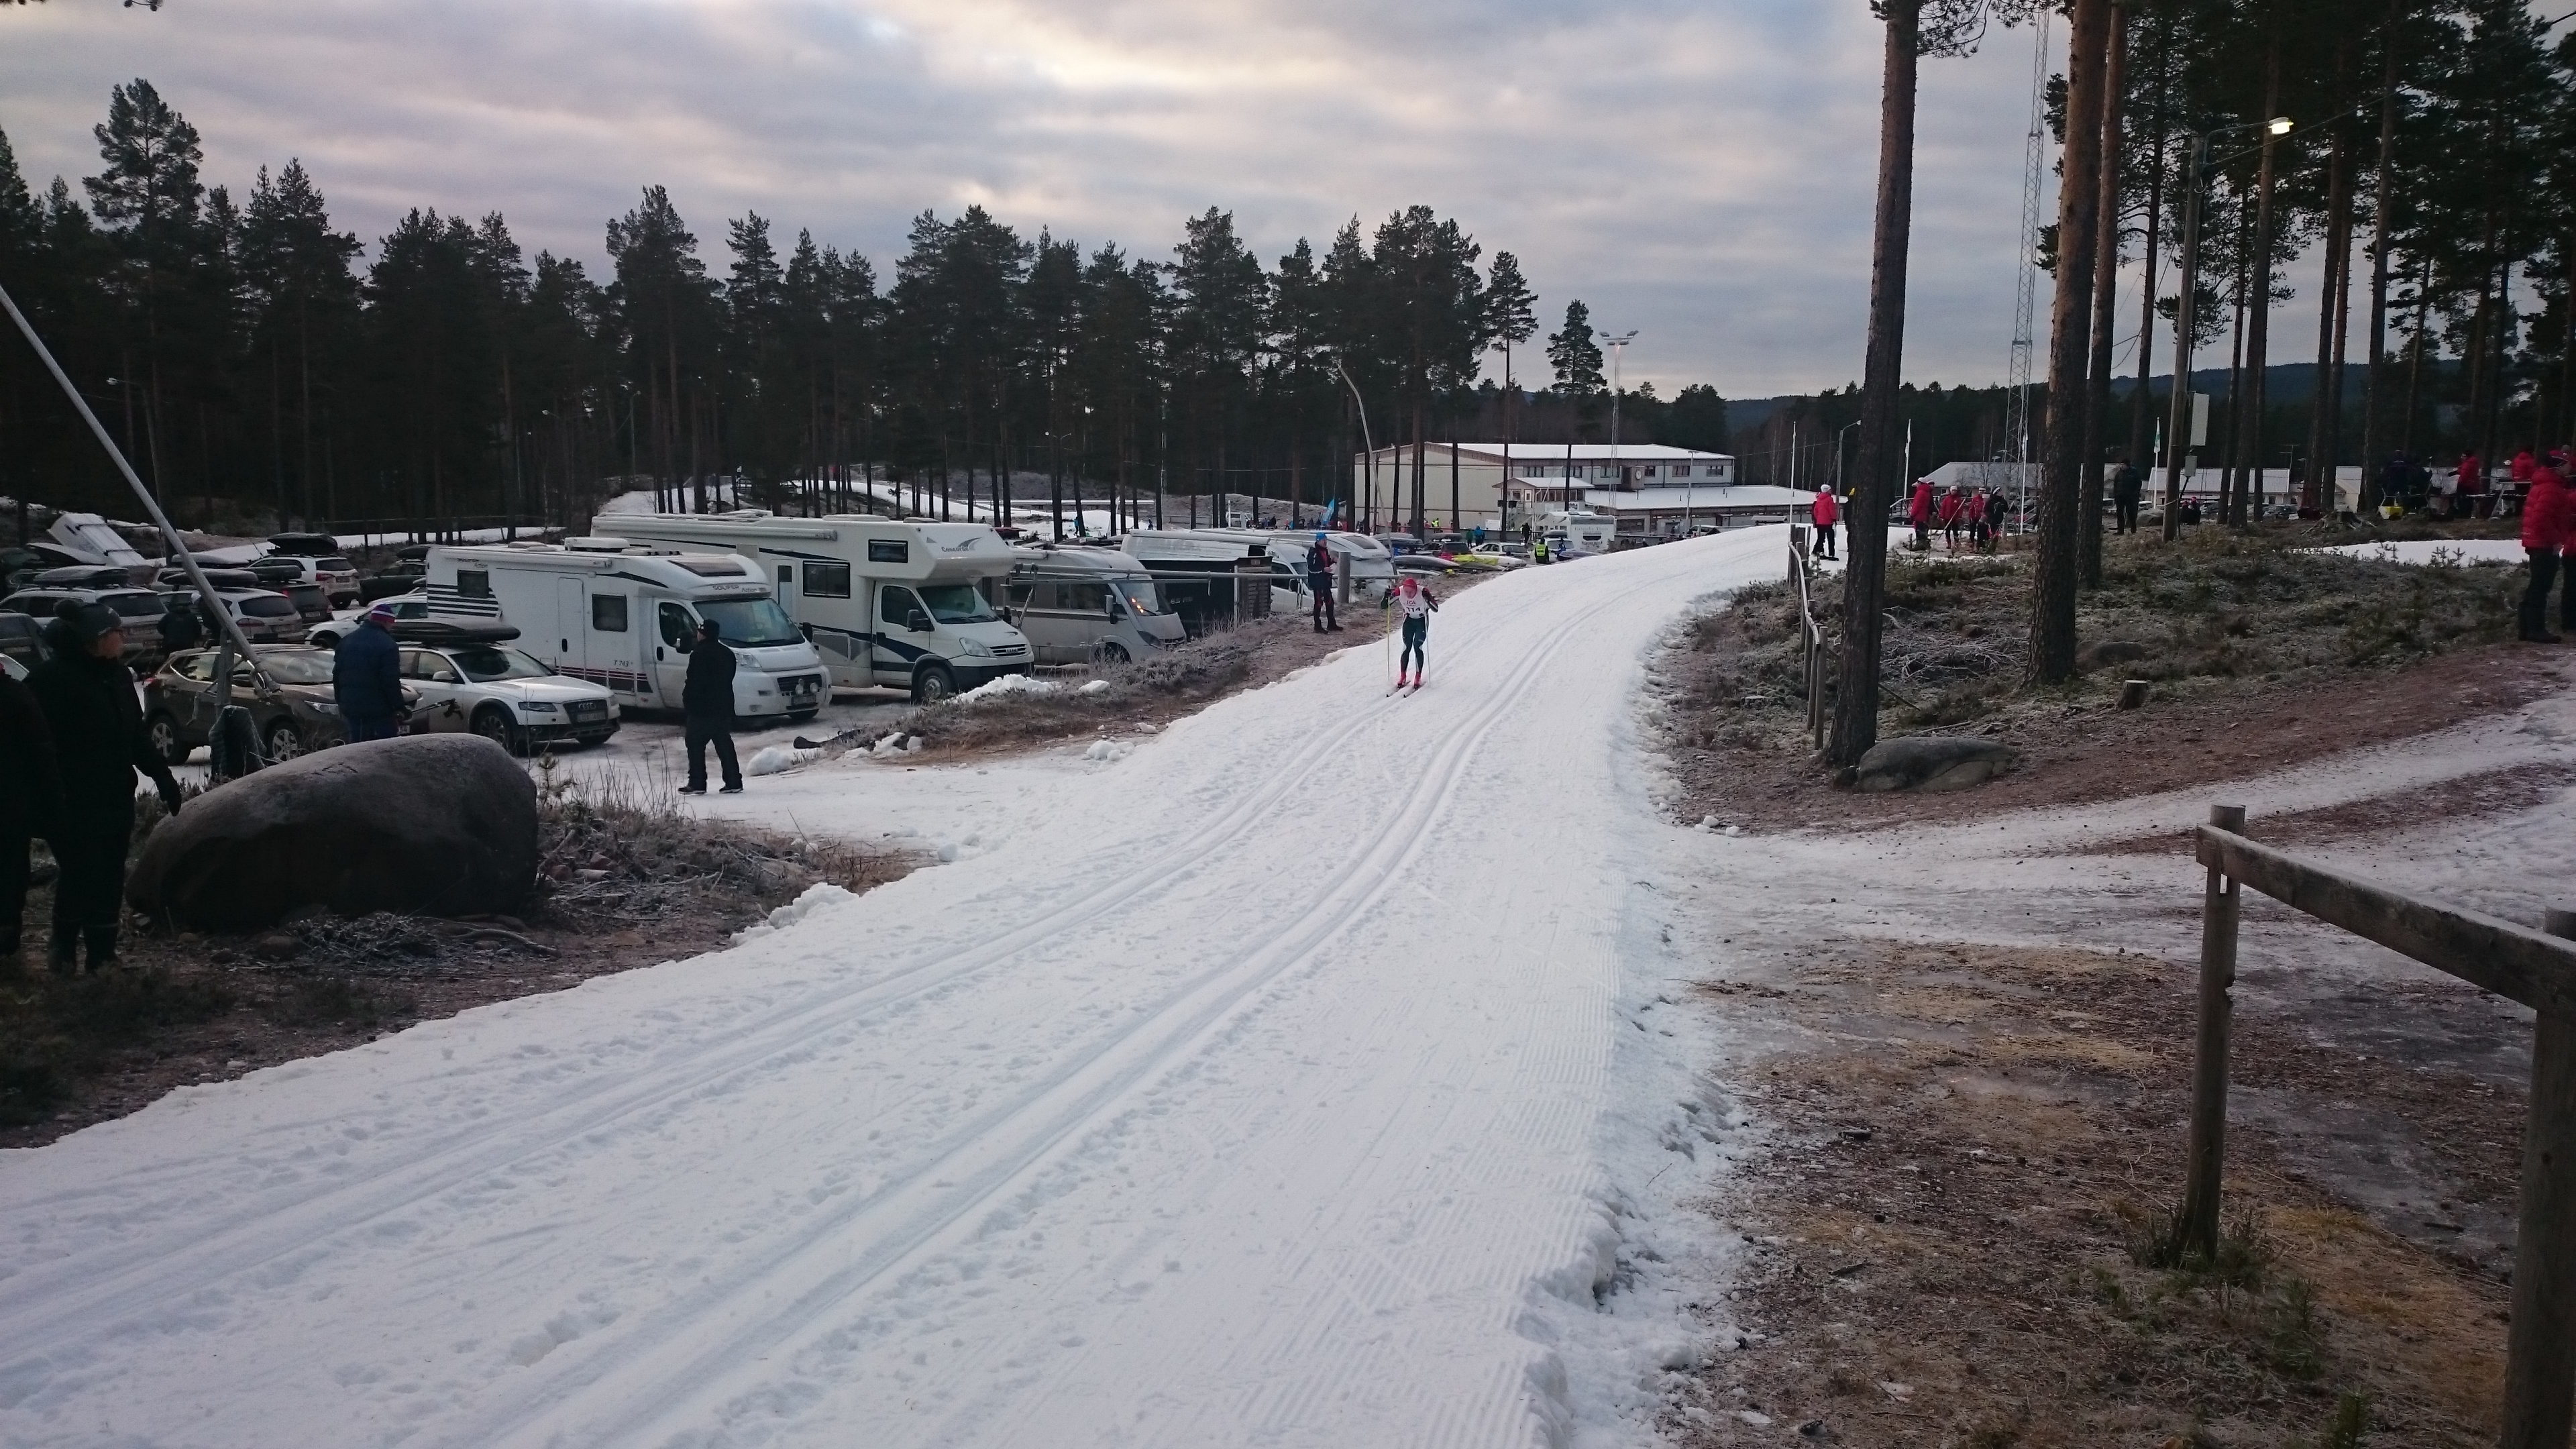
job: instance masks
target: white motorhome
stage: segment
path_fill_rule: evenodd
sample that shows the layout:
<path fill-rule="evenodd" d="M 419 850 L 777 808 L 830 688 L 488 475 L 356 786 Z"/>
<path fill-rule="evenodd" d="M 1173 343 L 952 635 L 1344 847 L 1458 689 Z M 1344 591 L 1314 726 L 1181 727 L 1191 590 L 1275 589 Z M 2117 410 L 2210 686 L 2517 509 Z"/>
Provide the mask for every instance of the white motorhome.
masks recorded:
<path fill-rule="evenodd" d="M 561 545 L 528 544 L 432 548 L 427 556 L 428 619 L 457 624 L 504 624 L 519 630 L 517 646 L 565 675 L 606 685 L 622 708 L 680 709 L 688 654 L 706 620 L 718 624 L 719 638 L 736 652 L 735 715 L 805 720 L 817 712 L 828 691 L 821 659 L 772 597 L 759 565 L 733 554 L 635 546 L 622 539 L 580 539 Z"/>
<path fill-rule="evenodd" d="M 1030 641 L 994 608 L 994 591 L 1015 566 L 1012 548 L 987 525 L 893 520 L 866 514 L 800 519 L 743 510 L 717 515 L 618 515 L 614 521 L 624 536 L 666 545 L 725 549 L 757 561 L 778 602 L 819 651 L 835 687 L 900 687 L 927 704 L 1008 674 L 1031 672 L 1035 661 Z"/>
<path fill-rule="evenodd" d="M 1016 563 L 1007 583 L 1009 613 L 1043 663 L 1125 663 L 1185 639 L 1185 626 L 1141 561 L 1123 551 L 1097 546 L 1049 545 L 1014 548 Z"/>
<path fill-rule="evenodd" d="M 1613 517 L 1581 509 L 1546 513 L 1540 523 L 1540 530 L 1560 556 L 1571 557 L 1607 554 L 1615 547 L 1617 524 Z"/>

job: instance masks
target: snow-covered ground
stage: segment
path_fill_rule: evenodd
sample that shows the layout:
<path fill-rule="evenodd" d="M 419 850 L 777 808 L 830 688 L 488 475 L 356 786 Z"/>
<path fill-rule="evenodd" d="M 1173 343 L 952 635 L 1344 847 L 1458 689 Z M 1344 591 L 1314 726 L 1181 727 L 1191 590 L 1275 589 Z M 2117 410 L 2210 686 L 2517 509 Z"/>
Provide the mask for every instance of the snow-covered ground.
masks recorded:
<path fill-rule="evenodd" d="M 1367 644 L 1115 752 L 939 770 L 857 758 L 767 777 L 713 808 L 809 829 L 921 833 L 950 860 L 855 900 L 822 886 L 731 948 L 429 1023 L 365 1047 L 176 1093 L 135 1116 L 0 1158 L 0 1443 L 89 1445 L 1485 1445 L 1641 1443 L 1663 1371 L 1696 1351 L 1681 1299 L 1705 1288 L 1730 1249 L 1686 1202 L 1729 1152 L 1735 1125 L 1699 1076 L 1712 1030 L 1675 985 L 1705 971 L 1673 944 L 1685 863 L 1746 847 L 1660 824 L 1634 720 L 1645 657 L 1694 597 L 1782 572 L 1784 532 L 1768 527 L 1496 578 L 1452 600 L 1432 627 L 1429 689 L 1391 699 L 1384 650 Z"/>
<path fill-rule="evenodd" d="M 2453 540 L 2433 539 L 2350 544 L 2316 549 L 2310 552 L 2348 555 L 2361 558 L 2416 565 L 2457 565 L 2487 563 L 2523 564 L 2528 556 L 2517 539 L 2474 538 Z"/>

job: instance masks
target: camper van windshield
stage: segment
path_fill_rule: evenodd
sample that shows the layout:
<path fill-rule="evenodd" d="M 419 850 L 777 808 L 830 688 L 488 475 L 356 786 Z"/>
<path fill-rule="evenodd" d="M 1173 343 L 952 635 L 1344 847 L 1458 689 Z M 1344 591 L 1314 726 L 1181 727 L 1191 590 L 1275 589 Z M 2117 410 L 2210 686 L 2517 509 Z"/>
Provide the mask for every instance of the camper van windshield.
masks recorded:
<path fill-rule="evenodd" d="M 802 636 L 773 598 L 762 598 L 697 602 L 696 607 L 702 618 L 717 623 L 721 641 L 737 648 L 784 646 L 802 642 Z"/>
<path fill-rule="evenodd" d="M 938 623 L 965 624 L 992 621 L 997 617 L 981 593 L 970 584 L 921 585 L 919 593 L 925 605 Z"/>
<path fill-rule="evenodd" d="M 1149 579 L 1112 579 L 1110 585 L 1135 613 L 1142 615 L 1160 615 L 1172 612 L 1161 596 L 1158 584 Z"/>

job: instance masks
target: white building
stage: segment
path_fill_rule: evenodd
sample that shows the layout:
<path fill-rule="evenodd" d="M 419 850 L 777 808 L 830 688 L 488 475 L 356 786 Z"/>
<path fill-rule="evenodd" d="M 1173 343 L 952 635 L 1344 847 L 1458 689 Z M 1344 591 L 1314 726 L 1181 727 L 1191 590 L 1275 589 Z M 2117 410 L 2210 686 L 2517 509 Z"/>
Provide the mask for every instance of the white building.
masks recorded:
<path fill-rule="evenodd" d="M 1423 514 L 1430 528 L 1514 529 L 1541 514 L 1581 503 L 1624 518 L 1662 512 L 1668 494 L 1675 508 L 1709 516 L 1737 479 L 1735 457 L 1653 444 L 1577 444 L 1427 443 L 1421 448 Z M 1415 449 L 1407 442 L 1353 457 L 1350 497 L 1358 501 L 1361 518 L 1383 530 L 1410 522 Z M 1647 493 L 1653 495 L 1656 507 L 1645 511 L 1636 506 Z"/>

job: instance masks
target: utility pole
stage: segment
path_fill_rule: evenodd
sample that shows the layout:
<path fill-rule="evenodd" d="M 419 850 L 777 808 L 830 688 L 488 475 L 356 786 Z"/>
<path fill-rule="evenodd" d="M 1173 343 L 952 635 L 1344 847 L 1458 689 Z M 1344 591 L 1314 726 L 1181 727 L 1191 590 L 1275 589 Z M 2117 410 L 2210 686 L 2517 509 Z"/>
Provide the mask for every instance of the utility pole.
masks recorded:
<path fill-rule="evenodd" d="M 1619 462 L 1621 391 L 1621 366 L 1625 347 L 1637 337 L 1638 331 L 1632 330 L 1624 334 L 1604 335 L 1601 340 L 1611 350 L 1613 371 L 1611 444 L 1614 464 L 1621 468 L 1620 481 L 1628 481 L 1625 465 Z"/>

